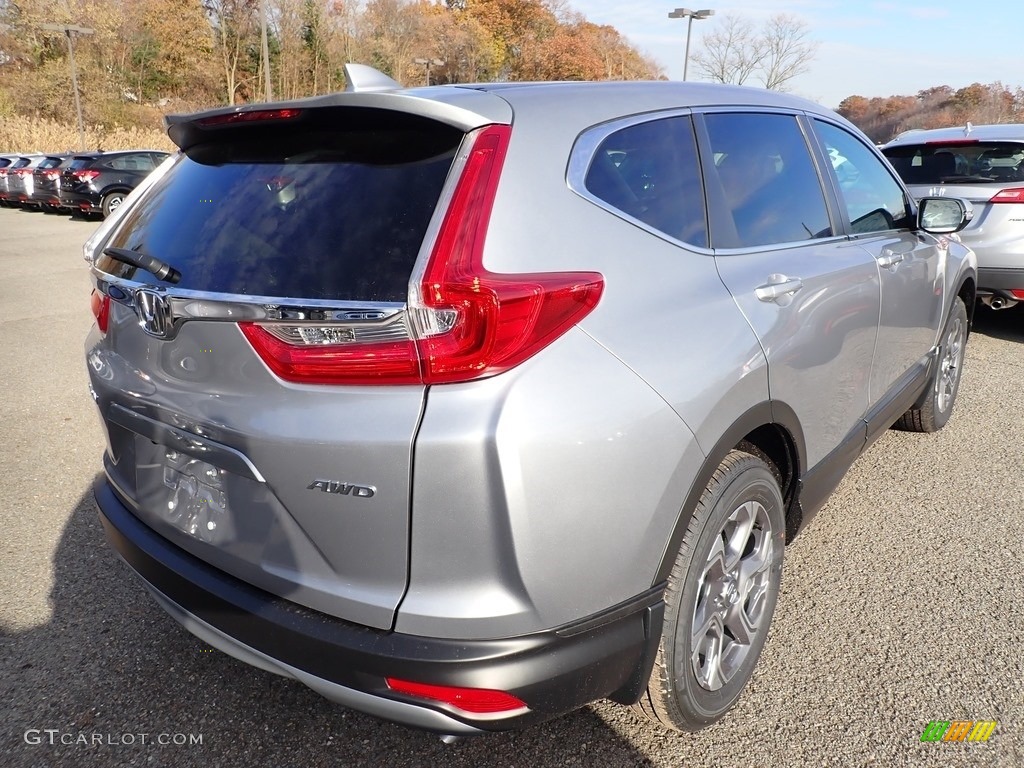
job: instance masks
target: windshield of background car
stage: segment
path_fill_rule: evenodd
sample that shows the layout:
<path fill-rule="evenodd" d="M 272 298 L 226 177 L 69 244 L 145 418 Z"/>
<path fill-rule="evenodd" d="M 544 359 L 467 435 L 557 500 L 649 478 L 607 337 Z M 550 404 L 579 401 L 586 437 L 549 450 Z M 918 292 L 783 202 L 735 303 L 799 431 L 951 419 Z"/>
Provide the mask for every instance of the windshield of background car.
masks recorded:
<path fill-rule="evenodd" d="M 928 144 L 894 146 L 883 149 L 884 153 L 906 184 L 980 183 L 1024 182 L 1024 142 L 975 141 L 943 142 Z"/>
<path fill-rule="evenodd" d="M 208 132 L 216 139 L 188 148 L 169 171 L 128 212 L 107 245 L 139 251 L 165 261 L 181 272 L 180 288 L 240 295 L 364 301 L 406 301 L 411 271 L 463 133 L 458 129 L 421 118 L 378 110 L 362 110 L 376 115 L 321 115 L 296 125 L 253 130 L 230 128 Z M 135 268 L 101 255 L 95 266 L 121 277 L 134 277 Z M 142 271 L 135 279 L 152 279 Z"/>

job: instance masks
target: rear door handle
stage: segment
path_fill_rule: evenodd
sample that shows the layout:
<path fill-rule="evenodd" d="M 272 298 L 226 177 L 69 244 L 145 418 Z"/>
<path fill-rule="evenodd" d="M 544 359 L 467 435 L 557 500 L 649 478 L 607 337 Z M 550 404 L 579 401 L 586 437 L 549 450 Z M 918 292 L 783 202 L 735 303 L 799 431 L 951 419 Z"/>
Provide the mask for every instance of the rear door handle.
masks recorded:
<path fill-rule="evenodd" d="M 877 263 L 882 267 L 887 269 L 894 267 L 903 261 L 905 258 L 904 254 L 890 251 L 886 251 L 877 259 Z"/>
<path fill-rule="evenodd" d="M 801 278 L 792 278 L 779 274 L 769 275 L 767 284 L 760 286 L 755 289 L 755 295 L 760 301 L 767 302 L 773 302 L 785 297 L 793 294 L 800 290 L 803 286 Z"/>

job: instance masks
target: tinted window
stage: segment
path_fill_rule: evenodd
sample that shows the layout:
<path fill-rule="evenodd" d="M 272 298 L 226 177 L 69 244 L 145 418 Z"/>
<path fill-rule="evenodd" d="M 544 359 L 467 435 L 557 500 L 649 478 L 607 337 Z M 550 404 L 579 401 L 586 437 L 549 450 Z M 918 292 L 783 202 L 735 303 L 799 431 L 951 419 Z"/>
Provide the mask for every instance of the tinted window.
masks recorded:
<path fill-rule="evenodd" d="M 837 126 L 819 121 L 815 121 L 816 128 L 830 158 L 830 164 L 849 216 L 853 233 L 861 233 L 911 227 L 912 222 L 908 202 L 902 188 L 875 153 L 854 136 Z"/>
<path fill-rule="evenodd" d="M 907 184 L 977 183 L 1024 181 L 1024 144 L 1011 142 L 952 141 L 933 144 L 895 146 L 882 150 L 893 166 Z"/>
<path fill-rule="evenodd" d="M 95 158 L 91 156 L 75 156 L 66 167 L 67 168 L 73 170 L 78 170 L 87 166 L 93 162 Z"/>
<path fill-rule="evenodd" d="M 303 130 L 282 128 L 275 134 L 229 131 L 217 132 L 218 142 L 193 146 L 127 215 L 108 245 L 138 250 L 168 262 L 182 273 L 181 288 L 249 295 L 375 301 L 405 301 L 412 268 L 462 134 L 455 129 L 418 118 L 383 117 L 359 130 L 353 126 L 357 116 L 322 129 L 308 123 Z M 128 277 L 135 269 L 104 257 L 98 263 L 99 268 Z"/>
<path fill-rule="evenodd" d="M 591 162 L 585 181 L 586 189 L 598 198 L 619 210 L 678 240 L 704 247 L 708 245 L 705 204 L 699 171 L 694 134 L 690 117 L 674 117 L 630 126 L 608 136 L 599 146 Z"/>
<path fill-rule="evenodd" d="M 150 154 L 133 154 L 129 155 L 119 156 L 111 159 L 105 165 L 116 170 L 133 171 L 142 171 L 147 172 L 152 170 L 156 167 Z"/>
<path fill-rule="evenodd" d="M 833 235 L 822 189 L 805 141 L 794 116 L 774 114 L 742 114 L 724 113 L 705 115 L 713 156 L 713 165 L 704 172 L 716 177 L 735 228 L 735 244 L 741 248 L 800 241 Z M 723 233 L 721 246 L 732 245 L 731 233 Z"/>

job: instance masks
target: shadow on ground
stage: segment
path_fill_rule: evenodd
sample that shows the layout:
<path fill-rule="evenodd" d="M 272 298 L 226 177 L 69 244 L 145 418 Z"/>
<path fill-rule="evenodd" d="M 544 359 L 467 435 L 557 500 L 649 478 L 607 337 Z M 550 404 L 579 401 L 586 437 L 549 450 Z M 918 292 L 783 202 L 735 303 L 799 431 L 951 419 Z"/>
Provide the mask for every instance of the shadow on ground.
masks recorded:
<path fill-rule="evenodd" d="M 6 733 L 0 746 L 0 764 L 12 768 L 23 766 L 368 766 L 648 766 L 653 765 L 589 708 L 520 733 L 500 734 L 444 746 L 436 736 L 376 720 L 327 702 L 298 683 L 250 667 L 208 647 L 167 617 L 105 542 L 90 492 L 80 498 L 63 532 L 53 561 L 54 585 L 50 594 L 52 617 L 47 624 L 22 633 L 0 632 L 0 689 Z M 157 744 L 162 735 L 185 744 Z"/>
<path fill-rule="evenodd" d="M 979 304 L 975 313 L 973 328 L 973 332 L 986 335 L 993 338 L 1010 341 L 1024 342 L 1024 302 L 1010 309 L 993 310 Z"/>

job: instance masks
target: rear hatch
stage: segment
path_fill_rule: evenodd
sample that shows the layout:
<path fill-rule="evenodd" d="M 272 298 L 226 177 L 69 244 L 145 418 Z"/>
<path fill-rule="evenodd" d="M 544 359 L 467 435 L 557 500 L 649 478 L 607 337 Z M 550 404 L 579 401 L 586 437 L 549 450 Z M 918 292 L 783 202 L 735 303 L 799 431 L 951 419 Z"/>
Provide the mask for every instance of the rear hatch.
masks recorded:
<path fill-rule="evenodd" d="M 411 338 L 407 305 L 410 281 L 421 249 L 429 246 L 450 171 L 468 130 L 493 121 L 468 110 L 405 95 L 343 94 L 294 108 L 237 110 L 172 121 L 170 134 L 184 149 L 170 168 L 118 219 L 94 263 L 96 328 L 90 337 L 88 355 L 92 384 L 109 439 L 104 469 L 123 500 L 142 521 L 182 548 L 228 573 L 295 602 L 369 626 L 390 629 L 408 577 L 412 449 L 427 393 Z M 133 253 L 157 260 L 144 270 Z M 500 100 L 478 93 L 460 100 Z"/>
<path fill-rule="evenodd" d="M 1019 251 L 1020 229 L 1010 220 L 1019 220 L 1024 210 L 1024 148 L 1024 142 L 959 139 L 913 144 L 900 144 L 884 148 L 883 152 L 916 198 L 939 195 L 962 198 L 972 202 L 974 217 L 961 234 L 963 241 L 977 250 L 986 267 L 999 266 L 999 253 Z"/>
<path fill-rule="evenodd" d="M 40 162 L 33 172 L 34 182 L 34 188 L 32 194 L 33 200 L 47 204 L 58 204 L 59 182 L 61 174 L 60 168 L 65 159 L 61 156 L 49 156 Z"/>

